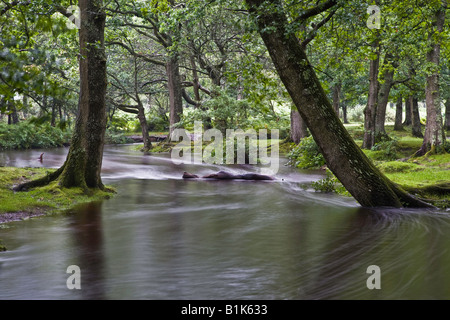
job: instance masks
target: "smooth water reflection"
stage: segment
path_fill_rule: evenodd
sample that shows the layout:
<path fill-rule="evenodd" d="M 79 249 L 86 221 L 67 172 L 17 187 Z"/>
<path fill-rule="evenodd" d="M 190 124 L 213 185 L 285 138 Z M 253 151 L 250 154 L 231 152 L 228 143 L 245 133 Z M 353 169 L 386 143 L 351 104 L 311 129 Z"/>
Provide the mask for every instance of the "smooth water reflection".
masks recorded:
<path fill-rule="evenodd" d="M 286 180 L 273 182 L 223 181 L 185 181 L 180 178 L 184 170 L 202 174 L 217 169 L 217 167 L 174 166 L 168 158 L 143 155 L 124 147 L 108 149 L 105 158 L 104 182 L 117 186 L 119 194 L 111 200 L 87 205 L 60 216 L 40 218 L 10 224 L 10 228 L 0 230 L 0 237 L 10 250 L 0 254 L 0 299 L 446 299 L 450 298 L 450 279 L 448 269 L 450 265 L 450 219 L 447 213 L 415 210 L 362 209 L 350 199 L 306 191 L 299 184 L 320 178 L 319 174 L 306 174 L 284 167 L 278 176 Z M 67 290 L 68 265 L 78 265 L 81 269 L 82 290 Z M 381 270 L 381 290 L 369 290 L 365 284 L 369 276 L 366 272 L 369 265 L 378 265 Z M 250 169 L 237 166 L 236 171 Z"/>

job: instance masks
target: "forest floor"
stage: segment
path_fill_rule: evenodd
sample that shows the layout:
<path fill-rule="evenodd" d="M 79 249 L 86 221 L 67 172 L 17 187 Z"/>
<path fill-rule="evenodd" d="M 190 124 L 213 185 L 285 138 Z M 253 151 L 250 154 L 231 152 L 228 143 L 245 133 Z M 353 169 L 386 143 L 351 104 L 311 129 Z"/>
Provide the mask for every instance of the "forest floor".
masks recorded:
<path fill-rule="evenodd" d="M 392 181 L 418 197 L 432 200 L 434 204 L 442 208 L 450 208 L 450 153 L 445 153 L 427 155 L 420 157 L 413 157 L 414 154 L 421 146 L 424 139 L 411 136 L 411 127 L 406 127 L 401 131 L 393 131 L 393 125 L 386 125 L 386 131 L 391 139 L 383 142 L 370 150 L 363 150 L 365 153 L 384 174 Z M 346 125 L 347 129 L 358 145 L 362 145 L 362 140 L 364 133 L 364 129 L 362 124 Z"/>
<path fill-rule="evenodd" d="M 81 204 L 101 200 L 110 197 L 110 193 L 99 191 L 94 191 L 88 195 L 80 188 L 76 188 L 70 189 L 60 188 L 57 182 L 52 183 L 45 187 L 38 188 L 25 192 L 15 192 L 11 189 L 16 185 L 32 179 L 36 179 L 42 177 L 52 170 L 41 168 L 24 168 L 0 167 L 0 224 L 13 221 L 24 220 L 33 217 L 57 213 Z"/>

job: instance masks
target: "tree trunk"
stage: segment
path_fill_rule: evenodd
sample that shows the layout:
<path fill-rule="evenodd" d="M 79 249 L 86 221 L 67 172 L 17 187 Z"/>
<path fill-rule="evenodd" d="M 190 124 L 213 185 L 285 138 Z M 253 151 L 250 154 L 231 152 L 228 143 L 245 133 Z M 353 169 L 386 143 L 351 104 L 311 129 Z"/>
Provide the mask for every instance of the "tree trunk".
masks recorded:
<path fill-rule="evenodd" d="M 304 138 L 308 136 L 308 133 L 306 124 L 302 118 L 301 117 L 296 107 L 295 106 L 291 108 L 291 138 L 294 143 L 297 144 Z"/>
<path fill-rule="evenodd" d="M 170 132 L 169 137 L 171 137 L 172 133 L 175 128 L 174 125 L 180 121 L 183 112 L 182 89 L 181 79 L 179 71 L 179 63 L 177 57 L 171 57 L 166 65 L 166 69 L 168 80 L 169 104 L 169 110 L 170 115 L 169 118 Z"/>
<path fill-rule="evenodd" d="M 379 67 L 380 55 L 379 40 L 378 37 L 372 45 L 376 53 L 376 58 L 370 61 L 369 78 L 369 87 L 368 100 L 367 105 L 364 111 L 364 134 L 363 143 L 362 147 L 366 149 L 371 149 L 375 143 L 375 129 L 376 111 L 378 96 L 378 92 L 379 84 L 378 79 Z"/>
<path fill-rule="evenodd" d="M 411 116 L 412 134 L 414 137 L 423 138 L 423 136 L 421 126 L 419 110 L 418 105 L 418 100 L 415 96 L 411 96 L 409 97 L 410 101 L 411 111 Z"/>
<path fill-rule="evenodd" d="M 444 130 L 449 131 L 450 131 L 450 98 L 447 98 L 446 102 L 445 103 L 445 119 Z"/>
<path fill-rule="evenodd" d="M 337 84 L 335 84 L 333 88 L 333 108 L 335 111 L 338 117 L 339 117 L 339 110 L 340 100 L 341 88 L 341 84 L 339 83 Z"/>
<path fill-rule="evenodd" d="M 402 131 L 403 129 L 402 121 L 403 113 L 403 105 L 402 96 L 399 96 L 397 99 L 396 106 L 395 121 L 394 126 L 394 130 L 397 131 Z"/>
<path fill-rule="evenodd" d="M 343 117 L 343 122 L 344 124 L 348 124 L 349 123 L 347 113 L 347 105 L 344 103 L 343 102 L 341 109 L 342 109 Z"/>
<path fill-rule="evenodd" d="M 385 57 L 387 63 L 390 64 L 383 72 L 383 82 L 379 88 L 377 103 L 376 111 L 375 126 L 375 133 L 374 142 L 376 143 L 389 138 L 385 130 L 386 111 L 389 100 L 389 96 L 391 88 L 393 84 L 393 79 L 396 67 L 396 63 L 391 61 L 389 53 Z"/>
<path fill-rule="evenodd" d="M 410 96 L 407 96 L 405 99 L 405 120 L 403 123 L 404 126 L 410 126 L 412 123 L 412 113 Z"/>
<path fill-rule="evenodd" d="M 56 121 L 57 111 L 56 107 L 57 109 L 57 103 L 55 99 L 53 99 L 51 111 L 51 126 L 54 127 L 56 126 Z"/>
<path fill-rule="evenodd" d="M 195 57 L 191 55 L 190 60 L 191 65 L 192 69 L 193 83 L 194 99 L 196 103 L 195 105 L 195 109 L 196 108 L 200 107 L 201 103 L 200 90 L 200 85 L 199 80 L 196 63 L 195 61 Z"/>
<path fill-rule="evenodd" d="M 149 151 L 152 147 L 151 140 L 150 140 L 148 123 L 145 115 L 145 111 L 144 107 L 141 102 L 140 100 L 137 107 L 138 111 L 138 112 L 137 116 L 139 120 L 140 123 L 144 146 L 144 151 Z"/>
<path fill-rule="evenodd" d="M 427 61 L 436 66 L 436 71 L 434 71 L 426 77 L 426 107 L 427 119 L 423 144 L 416 154 L 418 156 L 424 155 L 429 152 L 433 153 L 436 152 L 436 148 L 444 143 L 445 139 L 445 133 L 443 126 L 439 88 L 439 73 L 440 51 L 440 40 L 435 39 L 437 33 L 442 33 L 444 25 L 447 1 L 443 0 L 441 8 L 436 11 L 435 18 L 432 31 L 429 35 L 429 40 L 431 44 L 431 47 L 427 55 Z"/>
<path fill-rule="evenodd" d="M 106 124 L 106 106 L 105 99 L 107 83 L 106 66 L 106 56 L 104 46 L 104 32 L 106 15 L 103 10 L 103 0 L 80 0 L 79 4 L 81 15 L 81 27 L 79 31 L 80 45 L 80 92 L 78 113 L 69 151 L 64 165 L 55 172 L 41 179 L 32 181 L 21 185 L 16 188 L 18 191 L 47 184 L 59 178 L 59 184 L 63 187 L 81 187 L 87 192 L 89 188 L 105 189 L 100 176 L 101 172 Z"/>
<path fill-rule="evenodd" d="M 312 135 L 322 152 L 329 168 L 359 203 L 363 206 L 371 207 L 378 206 L 391 206 L 395 207 L 408 206 L 431 206 L 408 194 L 390 181 L 380 172 L 355 143 L 334 111 L 300 43 L 292 30 L 287 29 L 289 24 L 286 17 L 280 0 L 246 0 L 250 13 L 256 20 L 260 34 L 267 48 L 278 73 L 300 114 L 305 121 Z M 276 8 L 276 10 L 266 10 L 267 7 Z"/>
<path fill-rule="evenodd" d="M 16 107 L 13 101 L 8 101 L 8 112 L 9 110 L 8 119 L 8 124 L 10 125 L 14 125 L 19 123 L 19 118 Z"/>

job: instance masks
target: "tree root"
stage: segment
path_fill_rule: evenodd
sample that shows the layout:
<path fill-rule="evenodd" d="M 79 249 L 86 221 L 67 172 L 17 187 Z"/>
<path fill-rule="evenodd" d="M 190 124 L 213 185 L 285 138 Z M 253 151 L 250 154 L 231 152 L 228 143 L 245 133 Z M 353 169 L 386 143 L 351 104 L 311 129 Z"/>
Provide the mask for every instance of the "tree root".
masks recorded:
<path fill-rule="evenodd" d="M 55 171 L 55 172 L 47 174 L 47 175 L 39 179 L 34 180 L 23 183 L 13 187 L 13 191 L 19 192 L 24 191 L 26 191 L 30 189 L 47 185 L 52 182 L 59 178 L 64 169 L 64 165 L 62 167 Z"/>

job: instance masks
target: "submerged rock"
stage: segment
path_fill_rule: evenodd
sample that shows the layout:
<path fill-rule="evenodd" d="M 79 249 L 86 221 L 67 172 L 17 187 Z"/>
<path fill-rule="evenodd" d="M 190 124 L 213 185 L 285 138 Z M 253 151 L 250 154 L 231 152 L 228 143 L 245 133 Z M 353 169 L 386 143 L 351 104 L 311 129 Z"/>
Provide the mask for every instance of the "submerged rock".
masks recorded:
<path fill-rule="evenodd" d="M 204 179 L 230 180 L 275 180 L 275 178 L 270 176 L 254 173 L 250 173 L 239 175 L 235 175 L 231 173 L 224 171 L 219 171 L 219 172 L 207 175 L 202 177 Z M 185 179 L 195 178 L 199 178 L 197 175 L 186 172 L 184 172 L 183 177 Z"/>

